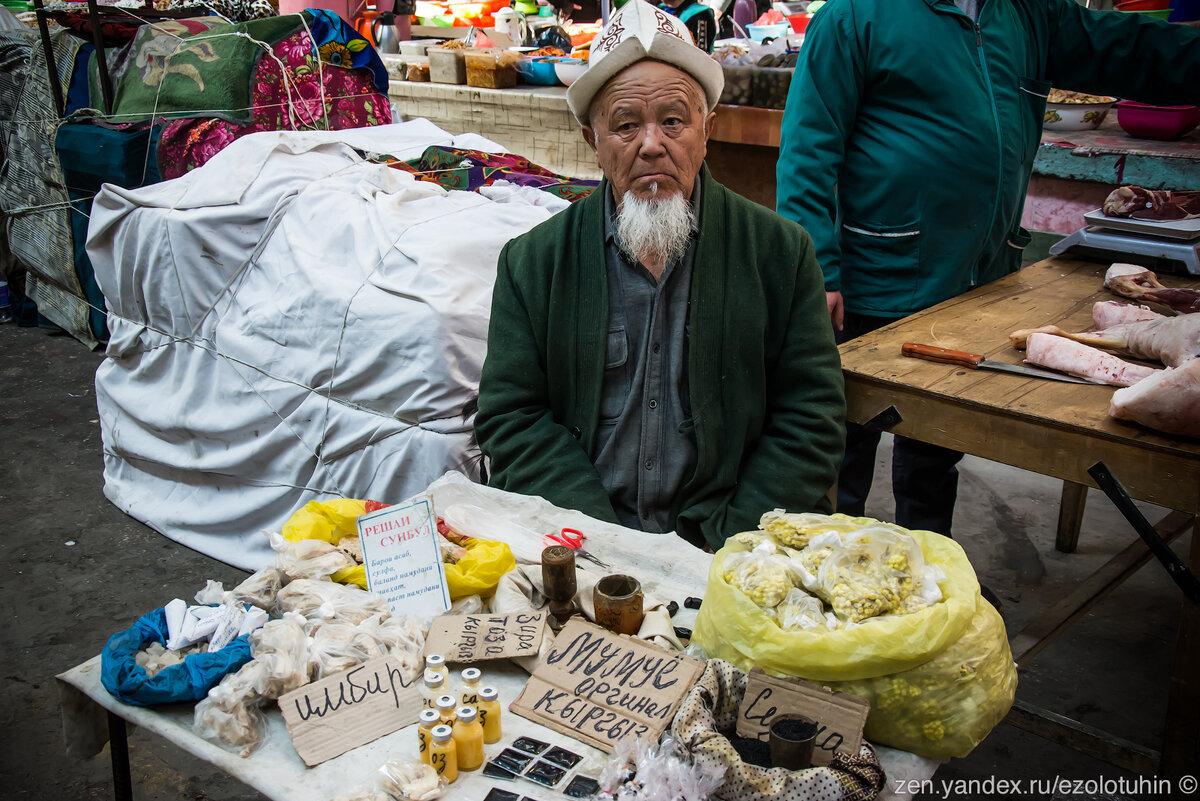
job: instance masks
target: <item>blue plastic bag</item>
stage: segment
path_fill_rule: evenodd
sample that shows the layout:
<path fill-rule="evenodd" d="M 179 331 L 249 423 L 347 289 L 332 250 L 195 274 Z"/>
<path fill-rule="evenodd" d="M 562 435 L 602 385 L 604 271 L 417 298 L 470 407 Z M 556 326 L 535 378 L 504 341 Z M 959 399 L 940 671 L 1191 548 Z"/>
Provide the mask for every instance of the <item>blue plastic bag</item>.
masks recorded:
<path fill-rule="evenodd" d="M 136 653 L 155 641 L 165 646 L 168 630 L 164 609 L 160 608 L 140 618 L 131 628 L 111 636 L 104 647 L 101 657 L 101 680 L 104 687 L 113 695 L 125 703 L 141 706 L 172 702 L 201 700 L 227 674 L 237 670 L 252 659 L 248 634 L 238 637 L 219 651 L 188 655 L 182 663 L 166 667 L 152 678 L 135 660 Z"/>

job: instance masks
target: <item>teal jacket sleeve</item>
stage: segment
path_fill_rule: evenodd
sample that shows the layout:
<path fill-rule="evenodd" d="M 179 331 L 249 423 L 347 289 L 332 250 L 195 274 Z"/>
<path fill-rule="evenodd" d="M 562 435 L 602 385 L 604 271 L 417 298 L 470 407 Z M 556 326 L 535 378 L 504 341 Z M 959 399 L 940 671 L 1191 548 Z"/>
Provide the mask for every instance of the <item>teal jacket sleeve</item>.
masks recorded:
<path fill-rule="evenodd" d="M 1089 10 L 1070 0 L 1047 0 L 1049 31 L 1047 77 L 1055 86 L 1160 105 L 1200 105 L 1200 28 L 1168 23 L 1142 15 Z"/>
<path fill-rule="evenodd" d="M 847 143 L 853 129 L 865 82 L 864 69 L 855 28 L 852 2 L 836 0 L 820 10 L 810 23 L 789 92 L 782 124 L 780 150 L 777 166 L 777 212 L 801 225 L 812 235 L 827 291 L 840 291 L 840 247 L 837 226 L 837 185 Z"/>
<path fill-rule="evenodd" d="M 767 407 L 762 436 L 756 448 L 745 458 L 737 483 L 726 505 L 701 524 L 701 531 L 709 544 L 718 549 L 731 534 L 756 528 L 762 514 L 779 506 L 795 512 L 832 512 L 828 492 L 836 480 L 844 452 L 846 403 L 840 359 L 826 307 L 822 278 L 809 237 L 801 233 L 802 241 L 796 249 L 798 275 L 787 309 L 783 344 L 774 363 L 767 365 Z"/>
<path fill-rule="evenodd" d="M 563 425 L 555 420 L 550 404 L 546 341 L 548 306 L 547 286 L 523 286 L 514 278 L 509 259 L 511 243 L 501 252 L 493 295 L 487 353 L 481 376 L 475 431 L 482 452 L 490 459 L 490 485 L 520 494 L 540 496 L 561 507 L 575 509 L 602 520 L 618 522 L 599 476 L 582 443 Z"/>

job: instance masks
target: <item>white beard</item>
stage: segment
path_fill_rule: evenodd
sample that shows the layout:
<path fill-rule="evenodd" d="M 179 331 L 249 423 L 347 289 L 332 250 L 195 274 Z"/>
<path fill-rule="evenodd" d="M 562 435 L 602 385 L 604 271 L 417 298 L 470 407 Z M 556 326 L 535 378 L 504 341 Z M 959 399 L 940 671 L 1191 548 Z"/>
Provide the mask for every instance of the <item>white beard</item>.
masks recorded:
<path fill-rule="evenodd" d="M 692 229 L 692 213 L 688 202 L 680 192 L 667 197 L 658 197 L 656 184 L 652 189 L 652 197 L 647 200 L 640 199 L 631 191 L 626 193 L 618 211 L 616 237 L 617 244 L 624 255 L 632 261 L 651 262 L 657 257 L 663 259 L 664 266 L 682 259 L 687 249 Z"/>

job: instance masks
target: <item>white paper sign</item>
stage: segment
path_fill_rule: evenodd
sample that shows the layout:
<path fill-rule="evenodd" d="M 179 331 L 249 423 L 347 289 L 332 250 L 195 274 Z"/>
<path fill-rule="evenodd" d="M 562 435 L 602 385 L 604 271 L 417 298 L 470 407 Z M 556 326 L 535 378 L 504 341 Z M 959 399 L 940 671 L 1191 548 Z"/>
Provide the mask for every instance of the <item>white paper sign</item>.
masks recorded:
<path fill-rule="evenodd" d="M 427 622 L 448 609 L 451 603 L 440 553 L 432 502 L 425 497 L 407 506 L 393 506 L 360 516 L 357 523 L 369 591 L 385 597 L 395 613 L 408 615 Z"/>

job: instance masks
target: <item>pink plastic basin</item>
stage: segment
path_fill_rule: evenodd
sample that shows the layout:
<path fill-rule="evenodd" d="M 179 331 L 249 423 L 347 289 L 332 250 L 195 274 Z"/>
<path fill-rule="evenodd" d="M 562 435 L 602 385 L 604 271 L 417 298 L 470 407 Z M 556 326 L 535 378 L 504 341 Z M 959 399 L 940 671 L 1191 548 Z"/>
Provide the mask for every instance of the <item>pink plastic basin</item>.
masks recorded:
<path fill-rule="evenodd" d="M 1127 100 L 1123 100 L 1117 103 L 1117 120 L 1121 128 L 1132 137 L 1160 140 L 1170 140 L 1178 138 L 1196 127 L 1200 122 L 1200 107 L 1192 106 L 1153 106 Z"/>

